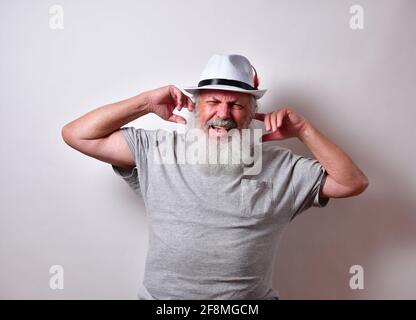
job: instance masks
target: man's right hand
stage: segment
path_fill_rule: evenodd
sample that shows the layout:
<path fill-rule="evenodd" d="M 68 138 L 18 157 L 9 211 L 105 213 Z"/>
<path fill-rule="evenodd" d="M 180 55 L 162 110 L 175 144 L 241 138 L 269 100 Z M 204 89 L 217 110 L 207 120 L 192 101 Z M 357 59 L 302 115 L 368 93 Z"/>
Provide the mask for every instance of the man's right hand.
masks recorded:
<path fill-rule="evenodd" d="M 182 117 L 173 113 L 175 108 L 179 111 L 184 107 L 191 111 L 195 110 L 195 106 L 191 99 L 180 91 L 178 88 L 173 85 L 170 85 L 163 87 L 149 91 L 144 93 L 145 99 L 146 99 L 149 112 L 154 113 L 163 119 L 167 121 L 186 124 L 186 120 Z"/>
<path fill-rule="evenodd" d="M 173 84 L 143 93 L 122 101 L 100 107 L 88 113 L 66 125 L 62 129 L 62 136 L 65 142 L 75 149 L 87 155 L 108 163 L 119 166 L 129 168 L 135 165 L 134 157 L 130 151 L 128 146 L 119 129 L 122 126 L 134 120 L 151 112 L 156 114 L 164 120 L 181 123 L 186 123 L 184 118 L 173 113 L 175 108 L 179 111 L 185 106 L 189 111 L 193 111 L 195 107 L 193 102 L 177 88 Z"/>

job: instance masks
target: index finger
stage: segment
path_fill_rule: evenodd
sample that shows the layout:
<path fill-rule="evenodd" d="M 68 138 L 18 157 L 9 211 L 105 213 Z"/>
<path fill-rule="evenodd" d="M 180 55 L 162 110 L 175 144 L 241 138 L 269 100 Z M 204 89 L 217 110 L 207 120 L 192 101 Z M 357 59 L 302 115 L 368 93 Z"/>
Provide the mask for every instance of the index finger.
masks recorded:
<path fill-rule="evenodd" d="M 179 112 L 182 108 L 186 108 L 190 111 L 193 111 L 194 107 L 194 104 L 191 98 L 185 94 L 184 94 L 180 88 L 176 87 L 175 88 L 174 90 L 178 100 L 181 102 L 177 104 L 177 109 Z"/>
<path fill-rule="evenodd" d="M 189 111 L 193 111 L 195 108 L 195 104 L 190 97 L 186 96 L 187 101 L 186 105 L 186 109 L 187 107 Z"/>
<path fill-rule="evenodd" d="M 173 87 L 173 94 L 175 99 L 175 103 L 178 110 L 179 111 L 181 110 L 183 103 L 183 94 L 177 87 Z"/>

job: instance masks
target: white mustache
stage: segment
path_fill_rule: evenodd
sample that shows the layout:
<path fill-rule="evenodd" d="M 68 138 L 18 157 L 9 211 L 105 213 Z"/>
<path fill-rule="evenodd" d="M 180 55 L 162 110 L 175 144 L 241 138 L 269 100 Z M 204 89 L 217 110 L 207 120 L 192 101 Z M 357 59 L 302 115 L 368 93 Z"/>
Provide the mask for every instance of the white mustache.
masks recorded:
<path fill-rule="evenodd" d="M 212 126 L 227 127 L 231 129 L 234 128 L 238 127 L 237 126 L 236 122 L 230 119 L 225 120 L 221 119 L 212 119 L 208 121 L 207 121 L 205 126 L 208 127 Z"/>

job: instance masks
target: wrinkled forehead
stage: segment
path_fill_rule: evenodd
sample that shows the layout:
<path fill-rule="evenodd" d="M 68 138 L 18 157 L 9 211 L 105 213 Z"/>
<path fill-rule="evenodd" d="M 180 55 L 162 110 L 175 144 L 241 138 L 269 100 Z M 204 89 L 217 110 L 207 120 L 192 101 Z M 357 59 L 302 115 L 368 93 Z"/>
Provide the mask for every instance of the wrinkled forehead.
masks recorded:
<path fill-rule="evenodd" d="M 212 89 L 206 89 L 202 90 L 199 90 L 199 95 L 200 99 L 206 100 L 204 99 L 214 98 L 221 101 L 232 101 L 249 102 L 251 98 L 250 94 L 231 91 Z"/>

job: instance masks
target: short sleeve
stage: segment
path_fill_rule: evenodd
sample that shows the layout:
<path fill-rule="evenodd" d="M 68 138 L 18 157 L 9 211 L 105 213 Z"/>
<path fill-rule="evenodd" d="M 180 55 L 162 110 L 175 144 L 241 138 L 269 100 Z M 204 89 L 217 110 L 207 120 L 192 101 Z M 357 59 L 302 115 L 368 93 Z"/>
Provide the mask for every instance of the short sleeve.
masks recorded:
<path fill-rule="evenodd" d="M 148 180 L 147 176 L 148 172 L 147 167 L 148 166 L 147 161 L 149 150 L 149 139 L 150 134 L 149 131 L 142 129 L 137 129 L 133 127 L 124 127 L 119 129 L 125 140 L 129 148 L 135 163 L 135 167 L 131 169 L 124 168 L 114 165 L 112 167 L 115 173 L 119 176 L 138 194 L 142 194 L 141 190 L 147 190 L 147 186 Z"/>
<path fill-rule="evenodd" d="M 324 198 L 320 197 L 320 190 L 325 181 L 327 174 L 325 168 L 320 164 L 318 160 L 297 155 L 292 153 L 291 156 L 291 165 L 292 177 L 291 181 L 293 194 L 293 202 L 292 200 L 293 212 L 292 219 L 299 214 L 311 207 L 324 207 L 329 203 L 329 198 Z"/>

